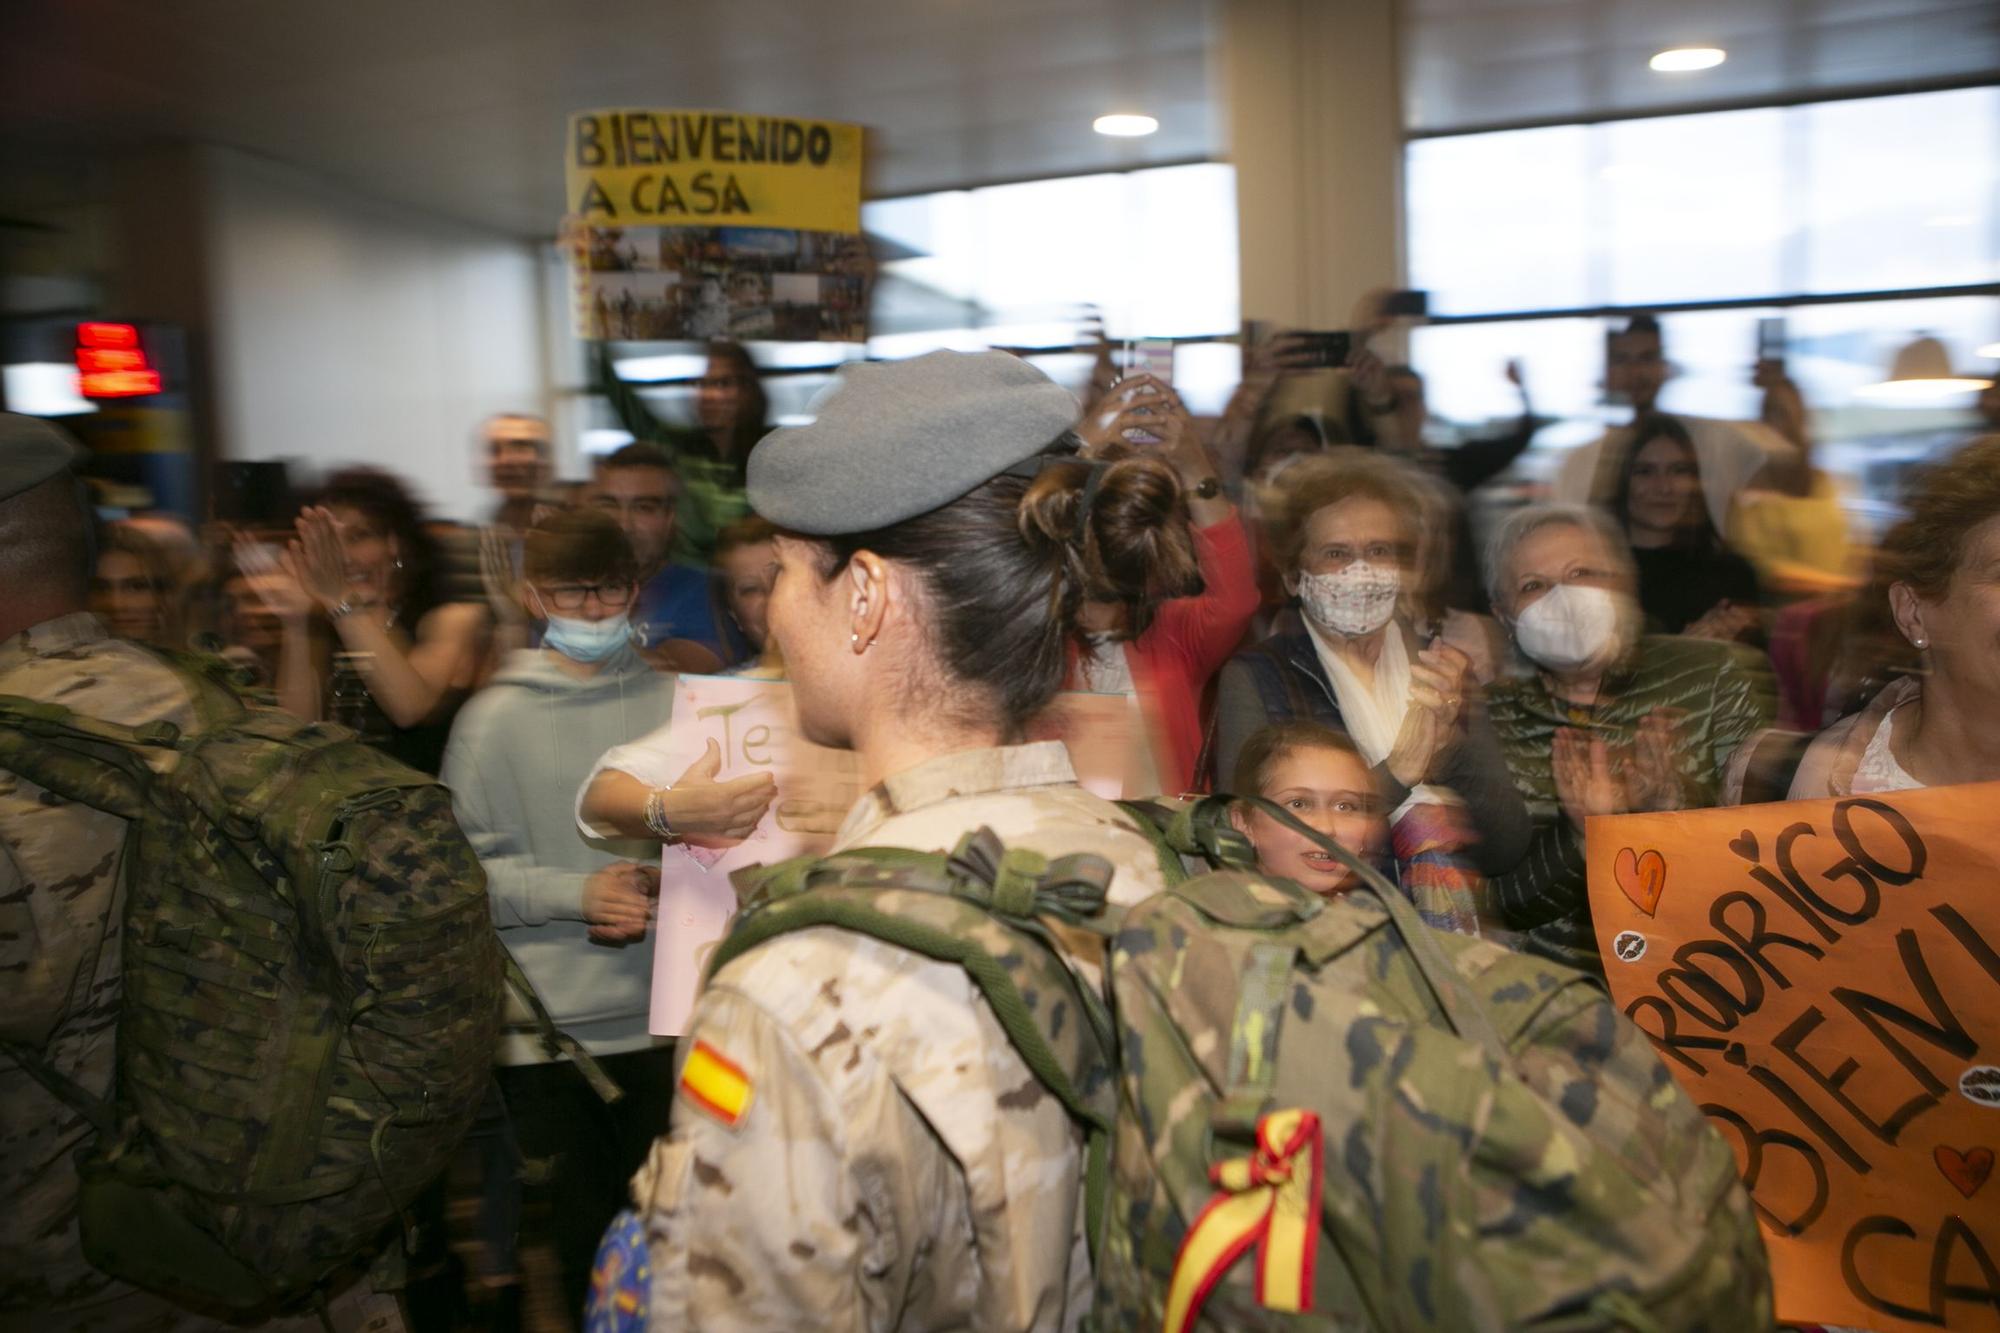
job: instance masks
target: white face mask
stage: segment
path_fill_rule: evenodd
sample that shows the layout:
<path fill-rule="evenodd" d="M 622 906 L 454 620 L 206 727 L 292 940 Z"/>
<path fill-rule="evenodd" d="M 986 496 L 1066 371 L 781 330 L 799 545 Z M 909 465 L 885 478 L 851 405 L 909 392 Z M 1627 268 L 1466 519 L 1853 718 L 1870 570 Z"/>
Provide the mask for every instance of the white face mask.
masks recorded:
<path fill-rule="evenodd" d="M 1298 593 L 1305 615 L 1319 629 L 1346 636 L 1366 635 L 1380 629 L 1393 618 L 1402 586 L 1402 574 L 1396 569 L 1373 566 L 1365 560 L 1356 560 L 1337 572 L 1304 574 L 1299 577 Z"/>
<path fill-rule="evenodd" d="M 1573 671 L 1590 665 L 1607 665 L 1627 648 L 1635 618 L 1629 597 L 1600 587 L 1568 583 L 1560 584 L 1521 611 L 1512 629 L 1521 652 L 1540 665 L 1553 671 Z"/>

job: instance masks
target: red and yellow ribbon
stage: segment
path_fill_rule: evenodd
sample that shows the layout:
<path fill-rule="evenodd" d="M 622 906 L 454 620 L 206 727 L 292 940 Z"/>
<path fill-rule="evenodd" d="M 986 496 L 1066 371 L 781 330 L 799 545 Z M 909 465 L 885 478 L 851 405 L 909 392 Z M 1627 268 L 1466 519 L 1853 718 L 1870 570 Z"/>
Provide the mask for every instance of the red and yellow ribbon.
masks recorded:
<path fill-rule="evenodd" d="M 1188 1333 L 1209 1294 L 1235 1261 L 1254 1245 L 1258 1248 L 1255 1295 L 1259 1304 L 1273 1311 L 1303 1313 L 1312 1311 L 1314 1262 L 1319 1233 L 1324 1144 L 1319 1118 L 1313 1112 L 1287 1108 L 1259 1119 L 1254 1156 L 1225 1161 L 1211 1168 L 1211 1179 L 1221 1190 L 1194 1219 L 1177 1254 L 1166 1305 L 1165 1333 Z"/>

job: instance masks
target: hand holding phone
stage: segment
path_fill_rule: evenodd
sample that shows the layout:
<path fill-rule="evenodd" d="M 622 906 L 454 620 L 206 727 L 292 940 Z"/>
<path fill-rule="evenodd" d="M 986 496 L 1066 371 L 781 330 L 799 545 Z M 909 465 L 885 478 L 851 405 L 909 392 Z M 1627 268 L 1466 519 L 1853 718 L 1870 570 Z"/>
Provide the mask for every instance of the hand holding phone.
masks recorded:
<path fill-rule="evenodd" d="M 1149 374 L 1140 373 L 1121 380 L 1096 411 L 1077 428 L 1088 453 L 1114 443 L 1148 446 L 1168 445 L 1185 418 L 1185 411 L 1169 386 Z"/>
<path fill-rule="evenodd" d="M 1329 331 L 1303 331 L 1293 335 L 1297 356 L 1293 364 L 1309 368 L 1329 368 L 1346 366 L 1351 356 L 1354 344 L 1352 334 L 1346 330 Z"/>

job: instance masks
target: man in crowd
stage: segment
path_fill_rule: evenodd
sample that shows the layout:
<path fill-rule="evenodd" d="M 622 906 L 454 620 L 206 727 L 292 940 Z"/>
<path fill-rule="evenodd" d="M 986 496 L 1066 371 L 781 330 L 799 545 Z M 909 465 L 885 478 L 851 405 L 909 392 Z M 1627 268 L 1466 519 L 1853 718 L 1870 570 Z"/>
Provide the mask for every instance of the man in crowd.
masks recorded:
<path fill-rule="evenodd" d="M 501 413 L 490 417 L 481 425 L 478 442 L 487 482 L 498 501 L 489 521 L 516 538 L 531 525 L 536 505 L 541 502 L 552 475 L 552 446 L 549 426 L 541 417 L 519 413 Z"/>
<path fill-rule="evenodd" d="M 587 492 L 587 504 L 616 522 L 631 543 L 639 569 L 640 589 L 630 620 L 653 651 L 654 666 L 670 665 L 683 670 L 715 670 L 725 659 L 706 569 L 673 561 L 669 556 L 676 536 L 681 485 L 668 455 L 654 444 L 632 443 L 599 460 Z M 674 640 L 677 660 L 663 663 L 658 652 Z M 699 661 L 688 649 L 697 644 L 713 661 Z"/>
<path fill-rule="evenodd" d="M 1731 503 L 1742 490 L 1759 480 L 1794 493 L 1798 491 L 1799 450 L 1778 431 L 1762 422 L 1743 422 L 1679 416 L 1695 448 L 1708 513 L 1717 531 L 1727 531 Z M 1604 388 L 1614 402 L 1630 402 L 1636 422 L 1655 413 L 1661 392 L 1672 375 L 1657 319 L 1641 314 L 1608 337 Z M 1566 455 L 1553 481 L 1551 498 L 1561 502 L 1609 505 L 1615 497 L 1631 437 L 1630 427 L 1619 427 Z"/>

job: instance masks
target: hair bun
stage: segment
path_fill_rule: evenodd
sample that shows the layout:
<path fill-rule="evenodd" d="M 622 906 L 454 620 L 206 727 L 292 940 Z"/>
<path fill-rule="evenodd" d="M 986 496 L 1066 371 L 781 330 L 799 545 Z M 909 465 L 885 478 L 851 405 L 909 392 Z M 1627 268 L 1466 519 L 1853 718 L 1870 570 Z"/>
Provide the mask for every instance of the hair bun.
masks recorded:
<path fill-rule="evenodd" d="M 1054 549 L 1062 561 L 1070 616 L 1081 600 L 1122 602 L 1128 609 L 1130 634 L 1143 633 L 1158 602 L 1198 594 L 1203 587 L 1181 483 L 1173 468 L 1154 455 L 1122 451 L 1094 459 L 1063 462 L 1045 467 L 1024 492 L 1018 510 L 1023 538 Z"/>

